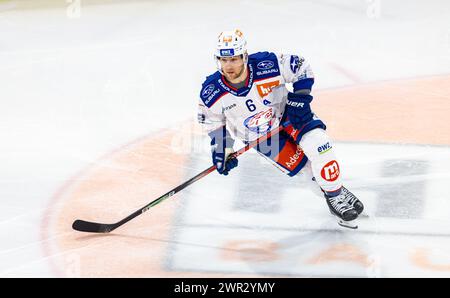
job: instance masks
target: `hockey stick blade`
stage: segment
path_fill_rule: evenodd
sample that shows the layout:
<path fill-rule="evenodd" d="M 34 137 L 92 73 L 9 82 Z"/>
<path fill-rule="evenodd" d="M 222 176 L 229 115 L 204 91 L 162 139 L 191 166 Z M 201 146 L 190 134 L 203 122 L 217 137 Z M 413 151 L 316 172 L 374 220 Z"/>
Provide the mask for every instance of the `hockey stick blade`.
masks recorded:
<path fill-rule="evenodd" d="M 83 232 L 102 233 L 108 233 L 114 229 L 116 225 L 112 224 L 106 224 L 91 222 L 86 221 L 82 220 L 77 220 L 73 222 L 72 227 L 75 230 Z"/>

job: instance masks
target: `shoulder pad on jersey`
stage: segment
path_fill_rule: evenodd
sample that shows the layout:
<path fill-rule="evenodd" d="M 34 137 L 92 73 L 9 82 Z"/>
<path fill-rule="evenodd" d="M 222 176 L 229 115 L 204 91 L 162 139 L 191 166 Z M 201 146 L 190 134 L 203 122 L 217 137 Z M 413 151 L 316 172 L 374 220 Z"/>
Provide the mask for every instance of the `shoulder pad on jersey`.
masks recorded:
<path fill-rule="evenodd" d="M 219 87 L 218 80 L 220 80 L 221 76 L 220 71 L 219 73 L 218 71 L 213 74 L 207 77 L 205 81 L 202 85 L 202 88 L 200 93 L 200 97 L 203 102 L 208 108 L 212 106 L 226 91 L 222 90 L 223 89 Z"/>
<path fill-rule="evenodd" d="M 221 79 L 221 75 L 219 71 L 216 71 L 216 72 L 206 77 L 206 78 L 203 84 L 202 85 L 203 87 L 207 85 L 213 81 L 217 81 L 220 77 Z"/>
<path fill-rule="evenodd" d="M 274 53 L 265 51 L 266 52 L 260 52 L 254 53 L 249 55 L 249 62 L 258 60 L 258 61 L 267 59 L 272 60 L 277 59 L 275 54 Z"/>
<path fill-rule="evenodd" d="M 253 54 L 249 56 L 249 64 L 252 64 L 253 68 L 255 72 L 255 79 L 257 80 L 269 78 L 274 77 L 280 75 L 280 71 L 277 57 L 274 53 L 270 52 L 259 52 Z"/>

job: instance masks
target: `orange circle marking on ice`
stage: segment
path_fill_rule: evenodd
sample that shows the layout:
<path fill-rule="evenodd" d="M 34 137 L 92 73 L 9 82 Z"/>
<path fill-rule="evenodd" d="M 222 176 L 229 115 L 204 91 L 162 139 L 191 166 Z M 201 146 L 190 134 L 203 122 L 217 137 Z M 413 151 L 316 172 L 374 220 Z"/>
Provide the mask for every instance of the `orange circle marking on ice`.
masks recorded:
<path fill-rule="evenodd" d="M 61 189 L 52 201 L 60 207 L 51 207 L 43 224 L 44 251 L 58 276 L 73 277 L 165 277 L 214 276 L 214 274 L 194 274 L 164 271 L 164 259 L 171 240 L 170 231 L 175 210 L 179 206 L 177 194 L 147 211 L 109 234 L 84 233 L 71 230 L 72 222 L 77 219 L 106 223 L 113 223 L 125 217 L 187 180 L 183 175 L 183 170 L 188 158 L 188 153 L 174 153 L 170 146 L 180 135 L 176 136 L 177 131 L 169 131 L 164 134 L 156 135 L 141 139 L 110 154 L 88 169 L 79 174 Z M 195 133 L 200 133 L 197 124 L 190 130 Z M 55 240 L 47 240 L 53 236 Z"/>
<path fill-rule="evenodd" d="M 110 234 L 103 235 L 82 233 L 71 230 L 71 223 L 77 218 L 104 222 L 114 222 L 126 216 L 186 180 L 182 171 L 189 158 L 189 154 L 174 154 L 170 148 L 175 131 L 169 132 L 144 138 L 109 155 L 78 175 L 56 194 L 53 203 L 60 207 L 50 209 L 43 223 L 44 249 L 48 258 L 61 276 L 158 277 L 193 277 L 238 276 L 229 274 L 170 272 L 164 269 L 164 262 L 171 239 L 172 220 L 177 206 L 177 195 L 152 208 L 146 213 L 136 218 Z M 326 122 L 330 136 L 336 141 L 360 141 L 450 145 L 450 122 L 446 119 L 450 111 L 450 76 L 435 77 L 376 83 L 314 92 L 313 110 Z"/>

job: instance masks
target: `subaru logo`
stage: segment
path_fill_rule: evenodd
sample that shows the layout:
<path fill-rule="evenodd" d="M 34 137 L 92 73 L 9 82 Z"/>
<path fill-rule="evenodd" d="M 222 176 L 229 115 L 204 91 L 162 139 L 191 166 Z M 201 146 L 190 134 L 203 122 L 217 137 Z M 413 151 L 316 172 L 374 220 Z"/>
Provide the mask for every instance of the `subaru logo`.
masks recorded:
<path fill-rule="evenodd" d="M 272 61 L 266 60 L 264 61 L 262 61 L 257 64 L 257 68 L 262 70 L 266 70 L 271 68 L 275 65 L 274 64 Z"/>
<path fill-rule="evenodd" d="M 203 98 L 205 98 L 209 96 L 214 90 L 215 88 L 214 84 L 209 84 L 211 85 L 206 86 L 203 90 L 201 94 Z"/>

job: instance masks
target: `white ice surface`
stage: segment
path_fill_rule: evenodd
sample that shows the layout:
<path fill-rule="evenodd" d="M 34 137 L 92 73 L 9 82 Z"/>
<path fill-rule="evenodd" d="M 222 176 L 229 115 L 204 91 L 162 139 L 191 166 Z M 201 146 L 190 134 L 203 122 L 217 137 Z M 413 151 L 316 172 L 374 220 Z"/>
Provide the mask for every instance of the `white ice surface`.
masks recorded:
<path fill-rule="evenodd" d="M 103 1 L 83 1 L 79 16 L 74 15 L 69 3 L 62 2 L 55 6 L 48 5 L 48 1 L 2 1 L 0 8 L 0 276 L 53 276 L 47 261 L 42 255 L 40 232 L 43 215 L 51 198 L 66 181 L 81 169 L 96 162 L 100 156 L 135 139 L 196 117 L 196 104 L 199 87 L 206 75 L 216 70 L 211 55 L 217 33 L 238 26 L 247 36 L 250 51 L 269 50 L 303 54 L 309 60 L 316 74 L 316 90 L 376 81 L 445 74 L 450 71 L 450 3 L 446 1 L 253 1 L 242 1 Z M 384 276 L 413 275 L 426 276 L 423 272 L 416 272 L 390 254 L 393 248 L 400 250 L 412 243 L 426 240 L 448 249 L 439 255 L 442 262 L 449 261 L 449 194 L 440 189 L 450 177 L 448 147 L 434 148 L 440 153 L 431 159 L 421 155 L 420 146 L 403 148 L 410 151 L 412 158 L 399 157 L 398 148 L 386 148 L 401 165 L 425 160 L 427 167 L 406 177 L 384 178 L 382 168 L 390 158 L 372 162 L 380 169 L 373 177 L 357 178 L 367 162 L 359 147 L 369 145 L 345 143 L 341 147 L 350 176 L 350 184 L 367 197 L 374 196 L 373 185 L 396 190 L 413 181 L 427 181 L 422 197 L 415 197 L 424 207 L 423 214 L 409 214 L 406 208 L 404 218 L 395 219 L 380 212 L 378 221 L 386 224 L 361 224 L 361 231 L 402 233 L 403 241 L 391 236 L 382 237 L 377 234 L 363 234 L 354 241 L 366 241 L 371 250 L 397 264 L 381 271 Z M 321 201 L 301 209 L 295 197 L 303 194 L 286 188 L 278 212 L 287 215 L 279 217 L 269 227 L 282 229 L 273 236 L 281 241 L 286 238 L 285 258 L 275 268 L 287 268 L 295 254 L 288 237 L 303 237 L 294 232 L 302 228 L 301 213 L 317 214 L 305 223 L 312 232 L 321 229 L 320 220 L 326 213 Z M 207 210 L 215 206 L 200 203 L 203 198 L 200 194 L 187 205 L 182 219 L 195 226 L 216 223 L 224 229 L 238 225 L 246 226 L 240 236 L 247 238 L 256 237 L 266 222 L 259 213 L 218 213 L 200 224 L 196 212 L 215 213 Z M 324 275 L 320 268 L 290 269 L 256 268 L 231 263 L 220 265 L 218 271 Z M 190 263 L 183 262 L 182 256 L 191 253 L 178 247 L 168 262 L 168 268 L 176 270 L 194 270 Z M 178 233 L 181 240 L 201 243 L 204 229 L 187 228 L 183 233 Z M 365 275 L 357 268 L 348 268 L 347 272 L 337 265 L 333 275 Z M 305 242 L 304 250 L 313 251 L 321 241 Z M 225 190 L 230 192 L 239 184 L 229 177 Z M 197 183 L 205 190 L 213 177 Z M 257 226 L 254 230 L 247 228 L 253 218 Z M 185 195 L 198 194 L 196 186 Z M 199 270 L 211 270 L 206 262 Z M 414 238 L 411 233 L 430 234 Z M 441 220 L 445 225 L 434 224 L 433 220 Z M 198 250 L 192 254 L 212 253 Z M 447 235 L 433 237 L 432 232 Z M 236 175 L 246 175 L 242 168 Z M 231 192 L 223 198 L 234 198 Z M 357 158 L 348 158 L 354 151 Z M 400 198 L 406 204 L 408 198 Z"/>

